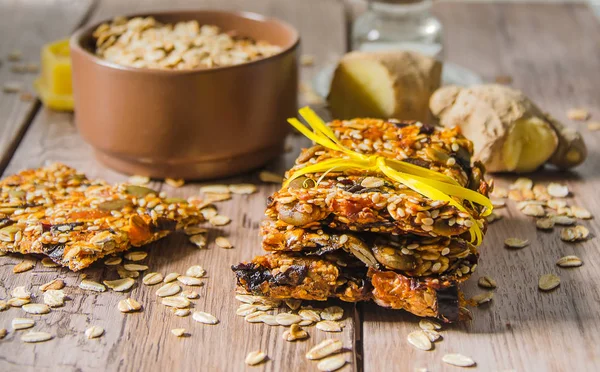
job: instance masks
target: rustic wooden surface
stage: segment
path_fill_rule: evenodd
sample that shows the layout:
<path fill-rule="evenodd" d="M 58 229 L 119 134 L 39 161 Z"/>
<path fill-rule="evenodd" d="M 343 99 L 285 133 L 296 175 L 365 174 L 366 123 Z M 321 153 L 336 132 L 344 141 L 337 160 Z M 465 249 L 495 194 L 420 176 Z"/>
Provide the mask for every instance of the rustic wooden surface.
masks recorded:
<path fill-rule="evenodd" d="M 311 339 L 293 345 L 280 339 L 284 328 L 246 323 L 234 314 L 238 304 L 233 298 L 233 278 L 228 266 L 261 253 L 257 232 L 267 196 L 276 189 L 276 185 L 260 185 L 259 193 L 249 196 L 234 196 L 231 201 L 217 204 L 220 212 L 232 218 L 232 223 L 224 228 L 210 229 L 208 250 L 198 250 L 188 244 L 184 236 L 176 235 L 149 246 L 147 263 L 152 271 L 181 273 L 192 264 L 200 264 L 209 271 L 205 286 L 198 289 L 202 297 L 194 302 L 194 310 L 210 311 L 222 321 L 217 326 L 208 326 L 172 316 L 157 300 L 153 289 L 137 283 L 131 293 L 91 294 L 76 288 L 81 275 L 37 265 L 33 271 L 13 276 L 11 267 L 23 257 L 9 256 L 0 258 L 0 299 L 6 299 L 13 287 L 28 283 L 34 288 L 58 276 L 66 280 L 70 302 L 46 315 L 36 317 L 36 328 L 56 335 L 52 341 L 36 345 L 21 344 L 19 332 L 10 330 L 10 319 L 26 315 L 17 308 L 0 312 L 0 326 L 9 329 L 9 335 L 0 342 L 0 370 L 126 371 L 135 370 L 217 371 L 248 370 L 284 371 L 316 370 L 315 363 L 305 361 L 304 354 L 309 347 L 324 338 L 338 337 L 355 352 L 346 353 L 352 363 L 343 370 L 382 370 L 409 371 L 426 366 L 430 371 L 459 370 L 440 363 L 445 352 L 459 352 L 474 358 L 480 371 L 533 371 L 592 370 L 600 363 L 598 351 L 600 307 L 600 263 L 597 238 L 576 245 L 559 242 L 557 229 L 551 233 L 537 233 L 531 220 L 518 213 L 513 205 L 499 211 L 505 218 L 492 226 L 483 246 L 478 274 L 464 287 L 469 296 L 481 292 L 475 284 L 477 276 L 487 274 L 497 279 L 499 287 L 491 304 L 474 310 L 474 322 L 444 328 L 444 338 L 432 352 L 417 351 L 405 342 L 407 333 L 418 328 L 416 317 L 370 305 L 347 306 L 344 333 L 330 336 L 310 327 Z M 587 107 L 600 118 L 600 81 L 597 62 L 600 58 L 600 25 L 584 5 L 540 5 L 441 3 L 434 9 L 446 27 L 447 59 L 474 70 L 489 82 L 497 75 L 512 75 L 514 83 L 561 120 L 566 110 L 574 106 Z M 308 79 L 322 66 L 335 60 L 345 49 L 346 36 L 344 10 L 339 2 L 322 0 L 186 1 L 169 1 L 169 9 L 205 6 L 249 10 L 284 18 L 301 29 L 304 53 L 315 55 L 317 66 L 302 69 L 303 79 Z M 94 162 L 91 150 L 78 136 L 71 115 L 40 109 L 14 154 L 0 147 L 0 154 L 13 155 L 4 175 L 58 160 L 78 168 L 90 175 L 116 182 L 127 178 Z M 76 14 L 35 24 L 35 30 L 49 27 L 37 37 L 23 37 L 18 47 L 35 57 L 40 44 L 69 31 L 90 11 L 92 23 L 114 15 L 164 9 L 159 1 L 112 1 L 89 3 L 62 1 L 57 3 Z M 573 205 L 584 205 L 593 212 L 600 211 L 598 198 L 599 133 L 590 133 L 582 126 L 591 155 L 584 166 L 569 174 L 542 173 L 534 177 L 541 182 L 567 178 L 574 194 Z M 0 101 L 0 134 L 22 132 L 27 126 L 26 116 L 11 116 L 17 101 L 8 102 L 5 95 Z M 539 274 L 553 272 L 561 277 L 562 285 L 552 293 L 539 293 L 536 287 Z M 116 303 L 126 295 L 137 299 L 144 307 L 140 314 L 123 315 L 116 310 Z M 292 150 L 268 167 L 279 172 L 290 165 L 301 143 L 299 137 L 289 137 Z M 242 362 L 249 350 L 266 350 L 271 360 L 260 367 L 246 368 Z M 198 195 L 199 184 L 189 184 L 179 190 L 155 181 L 152 186 L 174 196 Z M 0 30 L 23 28 L 4 15 L 21 3 L 0 1 Z M 568 270 L 555 267 L 555 260 L 566 254 L 578 254 L 585 262 L 583 267 Z M 501 241 L 510 235 L 531 239 L 531 246 L 515 252 L 504 249 Z M 116 273 L 99 265 L 84 272 L 92 279 L 114 278 Z M 107 332 L 101 339 L 87 340 L 82 333 L 90 325 L 101 325 Z M 224 251 L 212 243 L 218 235 L 228 236 L 236 248 Z M 7 33 L 0 33 L 0 53 L 11 50 L 14 38 L 7 44 Z M 170 334 L 170 328 L 186 328 L 191 336 L 180 340 Z M 259 182 L 256 175 L 250 174 L 219 182 Z M 584 222 L 596 236 L 600 233 L 596 220 Z M 7 64 L 0 68 L 0 81 L 6 78 Z M 512 177 L 499 177 L 505 185 Z"/>

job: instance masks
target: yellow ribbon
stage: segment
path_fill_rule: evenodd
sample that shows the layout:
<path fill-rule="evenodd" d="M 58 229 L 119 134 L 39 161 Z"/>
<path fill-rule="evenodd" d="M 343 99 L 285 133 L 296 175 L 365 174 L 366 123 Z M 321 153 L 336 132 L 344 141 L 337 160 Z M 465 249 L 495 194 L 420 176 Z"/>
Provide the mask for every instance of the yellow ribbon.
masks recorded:
<path fill-rule="evenodd" d="M 465 207 L 453 198 L 458 198 L 461 202 L 465 200 L 486 207 L 481 216 L 487 216 L 492 212 L 493 206 L 488 198 L 477 192 L 461 186 L 458 182 L 446 175 L 418 166 L 409 163 L 383 157 L 375 154 L 369 155 L 358 153 L 344 146 L 338 139 L 335 134 L 315 112 L 307 106 L 299 110 L 300 115 L 309 125 L 312 131 L 296 118 L 291 118 L 287 121 L 305 136 L 320 145 L 329 149 L 343 153 L 348 157 L 329 159 L 295 170 L 282 186 L 287 187 L 291 181 L 306 174 L 326 172 L 321 178 L 331 171 L 359 170 L 377 172 L 433 200 L 445 201 L 459 210 L 470 214 Z M 471 217 L 472 224 L 470 228 L 471 242 L 479 245 L 484 237 L 478 222 Z"/>

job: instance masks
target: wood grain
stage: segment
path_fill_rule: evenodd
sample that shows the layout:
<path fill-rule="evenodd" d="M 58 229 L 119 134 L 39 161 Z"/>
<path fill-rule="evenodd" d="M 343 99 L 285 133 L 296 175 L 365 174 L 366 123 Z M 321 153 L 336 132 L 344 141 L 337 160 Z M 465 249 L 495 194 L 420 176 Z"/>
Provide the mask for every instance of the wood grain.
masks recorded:
<path fill-rule="evenodd" d="M 30 63 L 39 64 L 40 49 L 42 45 L 53 40 L 66 37 L 76 28 L 92 4 L 92 0 L 34 0 L 30 1 L 10 0 L 0 0 L 0 7 L 0 74 L 0 175 L 6 166 L 12 154 L 28 125 L 40 106 L 36 100 L 30 101 L 24 101 L 20 99 L 21 93 L 3 93 L 1 87 L 5 84 L 11 82 L 22 84 L 22 92 L 33 93 L 32 83 L 38 73 L 16 73 L 10 70 L 15 64 Z M 19 50 L 22 55 L 22 61 L 16 62 L 8 62 L 8 56 L 11 52 Z"/>
<path fill-rule="evenodd" d="M 191 265 L 200 264 L 208 271 L 206 285 L 197 289 L 202 297 L 193 301 L 195 310 L 208 311 L 220 319 L 219 325 L 211 326 L 194 322 L 191 317 L 177 318 L 156 300 L 155 290 L 139 283 L 127 294 L 114 293 L 94 294 L 77 288 L 81 275 L 59 269 L 59 274 L 67 283 L 67 292 L 72 300 L 63 307 L 37 319 L 36 329 L 47 331 L 56 336 L 52 341 L 36 345 L 25 345 L 19 340 L 20 334 L 10 331 L 10 319 L 25 315 L 17 308 L 0 313 L 0 327 L 9 328 L 10 333 L 3 342 L 0 351 L 0 370 L 34 370 L 45 367 L 51 370 L 80 371 L 131 371 L 135 370 L 212 371 L 233 371 L 246 370 L 261 371 L 316 370 L 316 363 L 306 360 L 304 355 L 310 347 L 326 338 L 340 338 L 348 349 L 352 349 L 354 342 L 354 307 L 346 304 L 345 330 L 338 334 L 327 334 L 310 327 L 308 340 L 295 343 L 286 342 L 280 338 L 285 328 L 247 323 L 234 313 L 239 304 L 234 298 L 234 277 L 229 266 L 261 253 L 258 226 L 263 217 L 266 198 L 279 186 L 261 184 L 254 173 L 218 182 L 250 182 L 259 184 L 259 192 L 250 196 L 233 196 L 233 200 L 217 204 L 219 212 L 232 218 L 232 224 L 221 228 L 209 228 L 209 250 L 199 250 L 189 243 L 184 235 L 175 235 L 147 247 L 150 254 L 146 261 L 152 271 L 182 273 Z M 314 55 L 318 63 L 333 60 L 345 51 L 345 22 L 343 5 L 333 1 L 310 0 L 300 3 L 279 0 L 234 1 L 223 4 L 217 1 L 170 1 L 168 9 L 208 7 L 255 11 L 285 19 L 300 29 L 304 52 Z M 78 136 L 71 114 L 41 110 L 10 163 L 7 175 L 28 167 L 37 167 L 48 162 L 59 161 L 78 168 L 92 177 L 100 177 L 113 182 L 124 181 L 126 176 L 107 169 L 95 162 L 90 148 Z M 0 298 L 5 299 L 14 286 L 30 283 L 38 295 L 37 286 L 57 276 L 57 269 L 47 269 L 38 264 L 34 271 L 14 276 L 10 268 L 23 258 L 16 256 L 0 258 Z M 165 9 L 165 3 L 157 1 L 102 1 L 98 5 L 91 22 L 123 14 Z M 281 173 L 291 165 L 302 142 L 296 137 L 290 137 L 290 143 L 295 148 L 269 167 Z M 173 196 L 199 195 L 199 184 L 189 184 L 178 190 L 156 181 L 152 186 Z M 116 308 L 118 301 L 127 296 L 134 298 L 142 304 L 144 310 L 138 314 L 122 315 Z M 243 362 L 248 352 L 260 349 L 266 351 L 270 360 L 259 367 L 247 368 Z M 115 273 L 100 264 L 84 271 L 91 280 L 115 278 Z M 103 326 L 107 333 L 99 339 L 87 340 L 82 332 L 91 325 Z M 216 236 L 227 236 L 236 247 L 230 250 L 219 249 L 214 243 Z M 191 336 L 178 339 L 169 332 L 174 328 L 186 328 Z M 303 71 L 305 79 L 318 70 L 317 66 Z M 344 370 L 354 370 L 357 364 L 351 364 Z M 349 361 L 354 358 L 352 353 L 347 353 Z"/>
<path fill-rule="evenodd" d="M 425 352 L 414 349 L 406 342 L 406 334 L 418 328 L 418 318 L 368 305 L 361 306 L 365 371 L 378 371 L 392 366 L 401 371 L 411 371 L 418 367 L 425 367 L 432 371 L 457 371 L 457 367 L 444 365 L 440 360 L 445 353 L 458 352 L 472 357 L 477 363 L 477 370 L 486 371 L 514 370 L 519 371 L 596 371 L 600 358 L 599 342 L 600 294 L 597 284 L 600 279 L 600 262 L 598 237 L 600 230 L 596 219 L 582 222 L 596 237 L 582 243 L 568 244 L 559 240 L 559 227 L 548 233 L 536 230 L 533 218 L 522 215 L 510 201 L 508 209 L 498 210 L 505 218 L 491 225 L 482 247 L 478 273 L 463 287 L 468 297 L 484 291 L 476 286 L 476 278 L 487 274 L 499 282 L 492 303 L 473 310 L 474 320 L 469 323 L 444 327 L 444 340 L 437 343 L 433 351 Z M 600 26 L 591 11 L 584 5 L 545 5 L 437 3 L 434 11 L 444 24 L 448 60 L 474 70 L 491 82 L 496 75 L 511 75 L 514 80 L 513 85 L 523 90 L 537 103 L 558 118 L 568 123 L 565 113 L 571 107 L 587 107 L 596 118 L 600 117 L 600 76 L 597 69 L 600 56 Z M 535 175 L 534 179 L 541 183 L 567 180 L 574 196 L 568 200 L 570 204 L 584 206 L 598 216 L 600 203 L 596 196 L 600 183 L 598 172 L 600 165 L 600 132 L 588 132 L 584 124 L 569 123 L 584 133 L 590 155 L 584 165 L 569 173 L 547 171 Z M 551 293 L 543 293 L 537 290 L 537 280 L 543 273 L 554 273 L 562 279 L 560 287 Z M 572 269 L 562 269 L 555 266 L 556 259 L 569 254 L 576 254 L 585 262 L 583 267 Z M 508 250 L 503 247 L 503 240 L 511 236 L 529 239 L 532 245 L 520 250 Z M 495 178 L 504 186 L 515 177 L 503 176 Z"/>

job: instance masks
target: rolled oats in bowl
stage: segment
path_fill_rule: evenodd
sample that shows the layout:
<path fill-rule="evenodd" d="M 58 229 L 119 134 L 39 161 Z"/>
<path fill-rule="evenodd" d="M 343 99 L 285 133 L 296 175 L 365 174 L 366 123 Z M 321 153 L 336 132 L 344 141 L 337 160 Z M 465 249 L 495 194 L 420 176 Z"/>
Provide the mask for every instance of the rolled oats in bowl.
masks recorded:
<path fill-rule="evenodd" d="M 268 57 L 280 52 L 281 48 L 268 42 L 238 35 L 235 30 L 225 32 L 215 25 L 201 25 L 195 20 L 178 22 L 174 24 L 163 24 L 157 21 L 152 17 L 136 17 L 129 20 L 123 17 L 115 17 L 111 23 L 104 23 L 97 27 L 93 34 L 95 42 L 95 54 L 102 59 L 122 65 L 139 68 L 185 70 L 201 68 L 209 68 L 234 65 L 240 64 Z"/>

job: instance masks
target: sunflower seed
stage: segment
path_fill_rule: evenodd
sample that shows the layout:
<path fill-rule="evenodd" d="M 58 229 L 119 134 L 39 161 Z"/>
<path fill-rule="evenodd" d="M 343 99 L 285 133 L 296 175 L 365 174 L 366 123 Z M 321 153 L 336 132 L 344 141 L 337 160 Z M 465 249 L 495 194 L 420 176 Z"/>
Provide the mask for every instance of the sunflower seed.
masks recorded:
<path fill-rule="evenodd" d="M 106 291 L 106 287 L 102 284 L 89 280 L 85 279 L 80 282 L 79 287 L 80 288 L 85 290 L 89 290 L 99 292 L 104 292 Z"/>
<path fill-rule="evenodd" d="M 332 372 L 337 370 L 341 368 L 347 363 L 346 358 L 343 354 L 339 354 L 322 359 L 317 365 L 317 370 L 327 372 Z"/>
<path fill-rule="evenodd" d="M 252 194 L 256 192 L 257 190 L 256 186 L 252 184 L 233 184 L 228 186 L 229 191 L 235 194 Z"/>
<path fill-rule="evenodd" d="M 50 334 L 45 332 L 31 332 L 24 334 L 21 338 L 22 342 L 31 343 L 42 342 L 47 341 L 53 338 L 54 337 Z"/>
<path fill-rule="evenodd" d="M 283 182 L 283 178 L 281 175 L 268 171 L 261 171 L 259 174 L 259 178 L 262 182 L 267 183 L 274 183 L 279 184 Z"/>
<path fill-rule="evenodd" d="M 35 325 L 35 321 L 33 319 L 25 318 L 14 318 L 12 321 L 12 327 L 14 330 L 18 330 L 27 329 L 32 327 Z"/>
<path fill-rule="evenodd" d="M 60 266 L 59 264 L 51 260 L 50 258 L 46 257 L 41 260 L 43 266 L 49 268 L 55 268 Z"/>
<path fill-rule="evenodd" d="M 553 274 L 544 274 L 539 278 L 538 285 L 539 289 L 543 291 L 550 291 L 558 287 L 560 283 L 560 278 L 557 276 Z"/>
<path fill-rule="evenodd" d="M 342 341 L 334 339 L 326 339 L 313 347 L 306 353 L 306 358 L 312 360 L 316 360 L 321 359 L 333 354 L 341 351 L 343 346 Z"/>
<path fill-rule="evenodd" d="M 192 313 L 192 319 L 196 321 L 201 323 L 213 325 L 219 323 L 219 321 L 216 317 L 211 314 L 205 312 L 199 311 Z"/>
<path fill-rule="evenodd" d="M 546 213 L 543 207 L 544 206 L 533 204 L 528 204 L 521 210 L 523 214 L 528 215 L 526 216 L 542 217 L 546 215 Z"/>
<path fill-rule="evenodd" d="M 299 323 L 302 319 L 299 315 L 288 313 L 281 313 L 276 315 L 276 320 L 278 324 L 285 326 L 289 326 L 296 323 Z"/>
<path fill-rule="evenodd" d="M 181 292 L 180 295 L 181 296 L 188 299 L 195 299 L 199 298 L 199 294 L 197 292 L 190 290 L 185 290 Z"/>
<path fill-rule="evenodd" d="M 154 285 L 160 283 L 163 279 L 163 275 L 160 273 L 156 272 L 152 272 L 145 275 L 142 280 L 143 284 L 148 285 Z"/>
<path fill-rule="evenodd" d="M 209 222 L 214 226 L 223 226 L 229 224 L 231 220 L 229 219 L 231 218 L 221 215 L 217 215 L 209 219 Z"/>
<path fill-rule="evenodd" d="M 488 276 L 482 276 L 484 277 L 480 277 L 478 281 L 478 285 L 483 288 L 486 288 L 493 289 L 497 287 L 497 285 L 496 281 L 492 278 Z"/>
<path fill-rule="evenodd" d="M 165 297 L 172 296 L 180 292 L 181 288 L 178 284 L 174 283 L 168 283 L 159 288 L 156 292 L 156 295 L 160 297 Z"/>
<path fill-rule="evenodd" d="M 571 208 L 571 213 L 572 211 L 574 217 L 581 219 L 590 219 L 592 218 L 592 214 L 586 209 L 582 207 L 574 206 L 572 207 Z"/>
<path fill-rule="evenodd" d="M 432 346 L 432 343 L 422 330 L 418 330 L 412 332 L 408 334 L 407 339 L 409 343 L 418 349 L 426 351 L 431 350 Z"/>
<path fill-rule="evenodd" d="M 124 269 L 128 271 L 144 271 L 148 269 L 148 267 L 147 265 L 135 264 L 126 264 L 122 266 L 124 267 Z"/>
<path fill-rule="evenodd" d="M 267 357 L 267 356 L 264 352 L 260 351 L 253 351 L 249 353 L 248 354 L 245 359 L 245 364 L 252 366 L 259 364 L 264 361 Z"/>
<path fill-rule="evenodd" d="M 146 176 L 138 175 L 134 175 L 130 177 L 129 176 L 128 182 L 131 184 L 141 186 L 147 185 L 150 181 L 150 178 Z"/>
<path fill-rule="evenodd" d="M 174 335 L 178 337 L 181 337 L 185 335 L 186 329 L 182 328 L 178 328 L 176 329 L 172 329 L 171 332 Z"/>
<path fill-rule="evenodd" d="M 553 216 L 552 219 L 554 223 L 554 224 L 559 225 L 568 226 L 572 225 L 576 223 L 576 219 L 566 216 Z"/>
<path fill-rule="evenodd" d="M 166 178 L 165 181 L 166 184 L 172 187 L 177 188 L 182 187 L 185 183 L 186 182 L 182 179 L 178 179 Z"/>
<path fill-rule="evenodd" d="M 165 284 L 166 283 L 169 283 L 175 281 L 180 275 L 179 273 L 173 272 L 168 274 L 167 274 L 164 279 Z"/>
<path fill-rule="evenodd" d="M 489 302 L 493 299 L 493 292 L 484 292 L 486 293 L 479 294 L 472 297 L 472 300 L 476 302 L 479 305 Z"/>
<path fill-rule="evenodd" d="M 15 298 L 28 299 L 32 298 L 31 297 L 31 292 L 27 290 L 24 286 L 19 286 L 14 288 L 11 292 L 11 296 Z"/>
<path fill-rule="evenodd" d="M 7 301 L 7 305 L 11 306 L 12 307 L 20 307 L 26 304 L 30 303 L 30 299 L 11 298 Z"/>
<path fill-rule="evenodd" d="M 562 184 L 554 183 L 550 183 L 547 187 L 547 191 L 550 196 L 558 198 L 563 198 L 569 195 L 569 191 L 568 186 Z"/>
<path fill-rule="evenodd" d="M 191 243 L 195 245 L 199 248 L 205 248 L 207 243 L 207 237 L 201 234 L 197 234 L 190 237 L 189 240 Z"/>
<path fill-rule="evenodd" d="M 185 228 L 184 229 L 184 233 L 189 236 L 193 236 L 194 235 L 207 233 L 209 231 L 205 228 L 204 228 L 197 226 L 189 226 Z"/>
<path fill-rule="evenodd" d="M 283 301 L 285 302 L 285 303 L 291 310 L 295 310 L 299 309 L 302 304 L 302 300 L 292 299 L 287 299 Z"/>
<path fill-rule="evenodd" d="M 198 265 L 196 265 L 189 267 L 186 271 L 186 276 L 197 278 L 205 277 L 206 273 L 206 272 L 204 268 Z"/>
<path fill-rule="evenodd" d="M 128 290 L 132 288 L 132 287 L 135 283 L 135 280 L 131 278 L 123 278 L 125 279 L 120 279 L 108 281 L 108 280 L 102 282 L 107 286 L 117 292 L 123 292 Z"/>
<path fill-rule="evenodd" d="M 462 367 L 467 367 L 475 365 L 475 362 L 470 358 L 466 356 L 460 354 L 454 353 L 450 354 L 445 354 L 442 359 L 443 362 L 452 365 Z"/>
<path fill-rule="evenodd" d="M 320 314 L 321 318 L 324 320 L 341 320 L 344 314 L 344 310 L 341 307 L 337 306 L 332 306 L 324 309 Z"/>
<path fill-rule="evenodd" d="M 428 319 L 421 319 L 419 322 L 419 327 L 423 330 L 437 330 L 441 329 L 441 325 L 438 323 Z"/>
<path fill-rule="evenodd" d="M 122 263 L 122 258 L 117 256 L 113 257 L 110 257 L 104 261 L 104 264 L 108 266 L 113 266 L 118 265 Z"/>
<path fill-rule="evenodd" d="M 298 312 L 298 315 L 304 320 L 308 320 L 312 322 L 319 322 L 321 319 L 319 313 L 314 310 L 310 309 L 303 309 Z"/>
<path fill-rule="evenodd" d="M 143 260 L 147 257 L 148 253 L 143 251 L 133 251 L 125 254 L 125 259 L 136 262 L 139 261 Z"/>
<path fill-rule="evenodd" d="M 544 218 L 536 220 L 536 227 L 541 230 L 552 230 L 555 224 L 555 220 L 552 218 Z"/>
<path fill-rule="evenodd" d="M 191 303 L 190 302 L 187 298 L 180 296 L 169 296 L 171 297 L 166 297 L 162 299 L 162 304 L 166 306 L 178 308 L 184 308 L 189 307 Z"/>
<path fill-rule="evenodd" d="M 579 241 L 587 239 L 589 235 L 589 230 L 585 227 L 581 225 L 576 225 L 578 226 L 566 228 L 561 231 L 560 236 L 561 240 L 569 242 Z"/>
<path fill-rule="evenodd" d="M 173 314 L 179 317 L 184 317 L 189 315 L 191 311 L 190 310 L 189 308 L 180 309 L 176 308 L 172 308 L 172 312 L 175 313 Z"/>
<path fill-rule="evenodd" d="M 29 303 L 31 304 L 26 304 L 21 307 L 23 311 L 27 312 L 26 313 L 38 315 L 50 313 L 50 308 L 47 304 Z"/>
<path fill-rule="evenodd" d="M 97 338 L 103 335 L 104 334 L 104 330 L 102 327 L 96 326 L 92 326 L 85 330 L 85 335 L 88 339 Z"/>
<path fill-rule="evenodd" d="M 119 301 L 118 306 L 119 311 L 126 313 L 133 312 L 137 311 L 141 309 L 141 306 L 136 300 L 129 298 Z"/>
<path fill-rule="evenodd" d="M 188 276 L 179 276 L 176 281 L 178 281 L 185 285 L 192 286 L 201 286 L 205 283 L 199 278 L 192 277 Z"/>
<path fill-rule="evenodd" d="M 47 305 L 51 307 L 59 307 L 64 305 L 65 295 L 65 293 L 61 290 L 47 290 L 44 294 L 44 303 Z"/>
<path fill-rule="evenodd" d="M 23 261 L 13 267 L 13 273 L 20 273 L 25 272 L 34 268 L 35 266 L 35 264 L 33 262 L 29 261 Z"/>
<path fill-rule="evenodd" d="M 294 341 L 307 338 L 308 337 L 308 333 L 304 330 L 297 324 L 292 324 L 290 328 L 290 329 L 285 331 L 282 336 L 284 340 L 289 341 Z"/>
<path fill-rule="evenodd" d="M 40 286 L 39 289 L 43 292 L 49 290 L 59 290 L 63 288 L 64 288 L 65 284 L 63 280 L 59 279 L 55 279 L 51 281 Z"/>
<path fill-rule="evenodd" d="M 511 238 L 507 238 L 504 242 L 505 246 L 510 247 L 508 248 L 513 248 L 517 249 L 527 247 L 525 246 L 529 245 L 529 241 L 527 239 Z"/>
<path fill-rule="evenodd" d="M 341 324 L 335 321 L 329 320 L 324 320 L 316 323 L 316 328 L 322 331 L 327 332 L 341 332 L 342 328 Z"/>
<path fill-rule="evenodd" d="M 224 249 L 229 249 L 233 248 L 233 246 L 230 241 L 227 238 L 220 236 L 215 239 L 215 241 L 216 245 Z"/>
<path fill-rule="evenodd" d="M 431 342 L 434 342 L 441 338 L 441 334 L 435 330 L 429 330 L 427 329 L 422 332 L 428 337 Z"/>
<path fill-rule="evenodd" d="M 565 268 L 572 267 L 577 267 L 582 266 L 583 263 L 581 259 L 574 255 L 569 255 L 567 256 L 562 257 L 556 262 L 557 266 Z"/>

